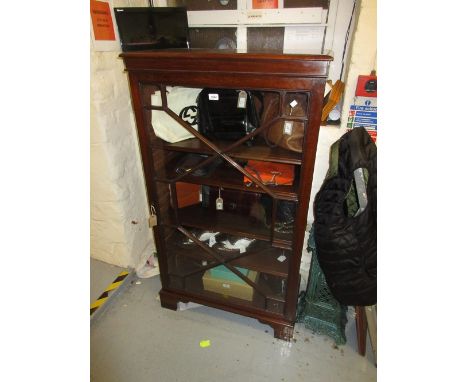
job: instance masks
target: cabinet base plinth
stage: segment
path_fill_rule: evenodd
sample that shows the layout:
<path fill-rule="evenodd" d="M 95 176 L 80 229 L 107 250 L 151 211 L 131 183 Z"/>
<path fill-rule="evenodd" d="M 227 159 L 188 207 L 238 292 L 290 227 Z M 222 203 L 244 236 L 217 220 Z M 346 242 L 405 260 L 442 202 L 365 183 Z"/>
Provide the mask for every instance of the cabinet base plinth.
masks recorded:
<path fill-rule="evenodd" d="M 272 322 L 267 321 L 258 319 L 260 320 L 257 320 L 262 323 L 271 326 L 274 331 L 274 337 L 288 342 L 293 338 L 294 328 L 294 324 L 291 325 L 287 324 Z"/>
<path fill-rule="evenodd" d="M 168 293 L 163 290 L 159 292 L 161 305 L 164 308 L 172 310 L 177 311 L 178 307 L 178 302 L 186 302 L 188 301 L 183 301 L 179 298 L 176 297 L 172 294 Z"/>
<path fill-rule="evenodd" d="M 159 293 L 161 305 L 164 308 L 176 311 L 178 308 L 178 303 L 181 302 L 186 303 L 191 302 L 220 309 L 237 314 L 256 319 L 261 323 L 268 325 L 274 330 L 274 337 L 285 341 L 289 341 L 293 338 L 294 328 L 294 322 L 290 322 L 279 317 L 270 317 L 260 313 L 242 309 L 240 309 L 227 305 L 221 303 L 203 299 L 192 296 L 184 295 L 168 290 L 161 289 Z"/>

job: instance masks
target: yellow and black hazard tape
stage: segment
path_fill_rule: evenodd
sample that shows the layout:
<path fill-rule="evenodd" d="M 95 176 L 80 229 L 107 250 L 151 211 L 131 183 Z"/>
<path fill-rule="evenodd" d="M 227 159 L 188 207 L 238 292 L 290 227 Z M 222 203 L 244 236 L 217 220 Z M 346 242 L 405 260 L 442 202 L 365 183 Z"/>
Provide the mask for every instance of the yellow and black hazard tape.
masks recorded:
<path fill-rule="evenodd" d="M 111 291 L 117 288 L 123 283 L 124 279 L 128 276 L 129 272 L 126 271 L 122 271 L 117 277 L 105 290 L 98 298 L 96 301 L 91 304 L 90 314 L 92 315 L 99 307 L 103 305 L 108 298 Z"/>

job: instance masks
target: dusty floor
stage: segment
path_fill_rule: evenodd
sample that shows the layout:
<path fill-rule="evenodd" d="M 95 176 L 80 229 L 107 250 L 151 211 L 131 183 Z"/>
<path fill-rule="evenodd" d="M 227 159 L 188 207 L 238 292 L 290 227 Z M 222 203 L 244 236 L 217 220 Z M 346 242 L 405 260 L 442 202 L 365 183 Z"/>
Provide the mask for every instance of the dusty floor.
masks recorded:
<path fill-rule="evenodd" d="M 376 380 L 376 369 L 369 342 L 366 357 L 361 357 L 357 352 L 355 326 L 351 315 L 346 329 L 347 345 L 336 347 L 334 341 L 324 336 L 314 334 L 301 324 L 296 325 L 294 340 L 289 343 L 274 338 L 270 327 L 252 319 L 206 307 L 199 307 L 176 312 L 161 308 L 157 293 L 160 288 L 159 277 L 139 280 L 141 284 L 131 283 L 110 302 L 91 323 L 91 382 L 134 382 L 237 381 L 318 381 L 322 382 L 349 381 L 363 382 Z M 202 349 L 199 344 L 203 340 L 210 340 L 211 346 Z"/>

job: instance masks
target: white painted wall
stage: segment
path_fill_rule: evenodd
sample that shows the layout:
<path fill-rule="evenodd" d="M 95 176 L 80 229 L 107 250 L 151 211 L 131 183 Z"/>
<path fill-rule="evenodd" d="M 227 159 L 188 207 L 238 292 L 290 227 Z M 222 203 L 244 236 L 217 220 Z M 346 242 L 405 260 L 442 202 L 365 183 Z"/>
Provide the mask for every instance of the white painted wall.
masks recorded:
<path fill-rule="evenodd" d="M 351 32 L 348 43 L 350 47 L 348 53 L 349 64 L 345 66 L 344 73 L 345 89 L 344 102 L 341 127 L 329 126 L 321 127 L 320 132 L 313 180 L 308 215 L 308 223 L 313 222 L 313 201 L 322 184 L 328 169 L 329 151 L 330 146 L 346 132 L 346 128 L 347 114 L 349 110 L 349 106 L 353 101 L 358 75 L 370 73 L 371 69 L 376 69 L 376 60 L 377 50 L 376 39 L 377 35 L 376 26 L 376 0 L 361 0 L 356 3 L 355 27 L 351 26 Z M 306 289 L 311 259 L 311 254 L 306 250 L 308 237 L 308 232 L 306 232 L 302 254 L 300 270 L 301 280 L 300 290 Z M 341 68 L 335 65 L 333 71 L 331 69 L 329 78 L 338 79 Z M 345 34 L 349 21 L 349 14 L 346 25 L 337 26 L 335 30 L 343 30 Z M 343 32 L 337 32 L 341 35 Z"/>
<path fill-rule="evenodd" d="M 340 78 L 341 66 L 346 34 L 351 16 L 353 7 L 353 0 L 331 0 L 328 19 L 328 25 L 325 39 L 324 48 L 330 50 L 334 58 L 330 65 L 328 78 L 334 83 Z M 330 146 L 344 134 L 346 129 L 335 126 L 322 126 L 320 130 L 316 156 L 312 186 L 307 221 L 310 225 L 313 221 L 313 202 L 316 194 L 319 190 L 325 178 L 328 168 Z M 349 58 L 349 54 L 352 38 L 352 34 L 355 27 L 356 16 L 352 20 L 346 54 L 344 58 L 345 63 Z M 343 78 L 346 73 L 347 67 L 345 64 Z"/>
<path fill-rule="evenodd" d="M 317 154 L 308 215 L 308 223 L 313 222 L 313 215 L 312 204 L 315 196 L 322 184 L 328 169 L 329 151 L 330 146 L 346 132 L 346 124 L 349 105 L 353 102 L 354 94 L 357 82 L 357 76 L 361 74 L 368 74 L 372 69 L 376 68 L 376 59 L 377 49 L 376 40 L 377 36 L 376 25 L 376 0 L 363 0 L 357 2 L 354 20 L 351 26 L 351 30 L 348 43 L 349 49 L 348 53 L 349 64 L 345 66 L 344 72 L 345 88 L 343 106 L 343 110 L 340 127 L 329 126 L 321 127 L 320 132 Z M 344 43 L 344 37 L 349 22 L 352 6 L 352 1 L 349 1 L 351 8 L 342 14 L 347 13 L 347 22 L 342 18 L 343 25 L 334 27 L 336 35 L 335 40 L 340 40 Z M 338 79 L 341 68 L 341 63 L 338 68 L 336 64 L 333 68 L 334 74 L 331 67 L 329 77 Z M 341 46 L 341 42 L 336 42 L 336 46 Z"/>
<path fill-rule="evenodd" d="M 310 198 L 308 215 L 307 218 L 307 223 L 309 224 L 313 222 L 313 202 L 316 194 L 319 190 L 324 180 L 328 170 L 329 152 L 331 145 L 343 135 L 346 131 L 345 129 L 335 126 L 322 126 L 320 129 L 316 155 L 316 160 L 314 170 L 314 174 Z"/>
<path fill-rule="evenodd" d="M 376 67 L 377 44 L 376 43 L 377 36 L 376 25 L 376 0 L 362 0 L 357 2 L 354 19 L 352 24 L 348 44 L 349 48 L 347 56 L 348 63 L 345 66 L 343 79 L 345 83 L 345 90 L 343 104 L 343 109 L 340 128 L 329 126 L 325 127 L 321 127 L 311 194 L 311 202 L 309 206 L 308 221 L 309 223 L 313 221 L 312 202 L 324 179 L 328 168 L 328 158 L 330 145 L 346 132 L 346 125 L 349 108 L 353 101 L 358 75 L 363 74 L 367 74 Z M 347 11 L 341 11 L 345 16 L 341 16 L 341 25 L 335 27 L 335 37 L 333 45 L 338 47 L 344 45 L 344 38 L 349 21 L 349 17 L 352 9 L 352 1 L 347 1 Z M 339 65 L 332 64 L 329 77 L 333 79 L 338 79 L 341 68 L 341 61 Z M 343 0 L 340 0 L 340 4 L 343 5 Z"/>
<path fill-rule="evenodd" d="M 349 108 L 353 102 L 358 76 L 368 74 L 374 69 L 377 70 L 377 0 L 361 0 L 358 8 L 357 21 L 355 33 L 351 44 L 349 68 L 347 75 L 345 90 L 344 94 L 343 111 L 341 121 L 341 125 L 344 129 L 346 125 Z"/>
<path fill-rule="evenodd" d="M 340 75 L 343 51 L 345 42 L 345 37 L 351 16 L 354 0 L 331 0 L 328 21 L 328 25 L 325 40 L 325 44 L 324 48 L 331 50 L 335 60 L 331 63 L 329 73 L 329 78 L 334 82 L 339 79 Z M 349 55 L 352 34 L 350 34 L 347 51 L 344 59 L 346 63 Z M 354 15 L 351 26 L 350 33 L 354 30 L 356 17 Z"/>
<path fill-rule="evenodd" d="M 116 265 L 136 267 L 142 264 L 155 250 L 151 232 L 147 225 L 147 202 L 142 169 L 126 73 L 124 73 L 122 60 L 118 59 L 118 52 L 95 52 L 91 44 L 91 257 Z M 321 127 L 308 218 L 309 223 L 313 221 L 312 206 L 313 200 L 324 179 L 328 166 L 329 146 L 345 133 L 345 129 L 331 126 Z M 336 3 L 331 47 L 335 50 L 336 62 L 331 65 L 329 77 L 335 81 L 339 76 L 342 49 L 352 7 L 352 0 L 331 0 Z M 113 6 L 148 6 L 145 0 L 119 0 L 114 2 Z M 368 14 L 374 0 L 367 0 L 362 3 L 367 9 L 360 18 L 364 23 L 368 22 Z M 361 26 L 361 33 L 376 33 L 365 26 Z M 362 50 L 360 46 L 366 44 L 359 41 L 356 56 Z M 363 70 L 354 66 L 358 58 L 354 58 L 353 70 Z M 355 89 L 355 83 L 347 85 L 347 89 Z"/>
<path fill-rule="evenodd" d="M 91 170 L 91 225 L 90 229 L 91 241 L 91 257 L 119 266 L 136 268 L 143 264 L 155 249 L 151 231 L 147 224 L 148 213 L 145 186 L 133 114 L 131 106 L 127 75 L 124 71 L 123 61 L 118 58 L 119 51 L 104 52 L 96 51 L 91 43 L 90 59 L 91 63 Z M 113 6 L 146 6 L 147 2 L 143 0 L 137 1 L 115 0 Z"/>

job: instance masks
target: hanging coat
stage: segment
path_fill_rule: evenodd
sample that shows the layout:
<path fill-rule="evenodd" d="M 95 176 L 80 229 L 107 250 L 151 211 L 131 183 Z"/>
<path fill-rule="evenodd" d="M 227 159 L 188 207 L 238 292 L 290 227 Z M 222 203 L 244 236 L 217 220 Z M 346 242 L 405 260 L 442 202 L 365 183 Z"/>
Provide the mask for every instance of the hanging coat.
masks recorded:
<path fill-rule="evenodd" d="M 324 182 L 314 201 L 315 237 L 318 259 L 329 287 L 335 298 L 343 305 L 363 306 L 376 304 L 377 300 L 377 148 L 364 128 L 356 128 L 344 134 L 332 147 L 330 154 L 330 166 Z M 354 179 L 354 170 L 363 168 L 367 198 L 367 205 L 364 210 L 357 213 L 359 209 L 356 184 Z"/>

